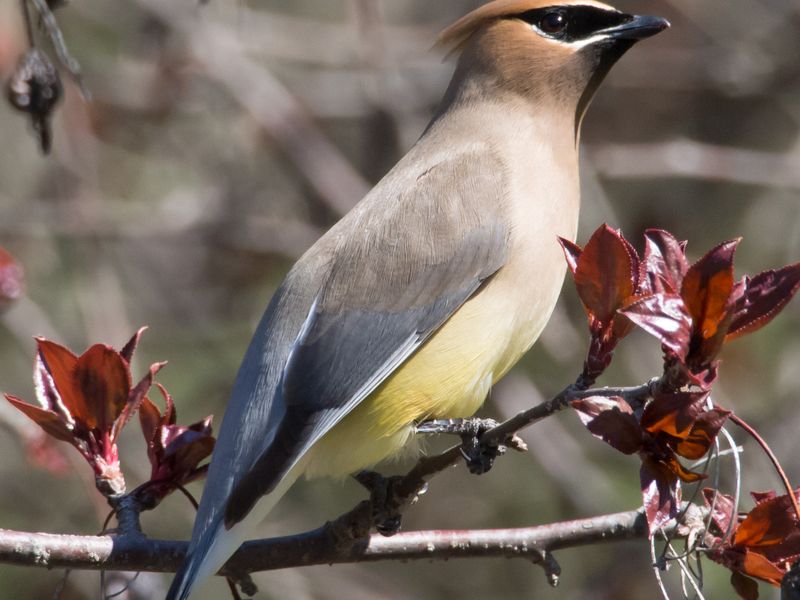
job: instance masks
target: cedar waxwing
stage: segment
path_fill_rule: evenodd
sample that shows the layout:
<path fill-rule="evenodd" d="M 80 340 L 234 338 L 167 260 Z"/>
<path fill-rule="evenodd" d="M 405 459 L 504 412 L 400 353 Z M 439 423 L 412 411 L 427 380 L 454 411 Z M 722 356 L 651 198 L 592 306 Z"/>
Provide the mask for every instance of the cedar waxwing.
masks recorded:
<path fill-rule="evenodd" d="M 196 583 L 215 573 L 246 538 L 256 537 L 256 526 L 298 477 L 345 476 L 370 466 L 400 451 L 415 431 L 415 424 L 430 419 L 468 417 L 476 412 L 492 387 L 532 345 L 550 318 L 567 268 L 556 237 L 575 238 L 579 208 L 578 140 L 581 121 L 594 92 L 613 64 L 636 42 L 668 27 L 662 18 L 628 15 L 595 1 L 494 0 L 467 15 L 440 34 L 440 44 L 460 55 L 455 74 L 435 115 L 420 139 L 373 190 L 300 258 L 272 298 L 241 365 L 212 458 L 187 557 L 168 594 L 168 600 L 185 600 Z"/>

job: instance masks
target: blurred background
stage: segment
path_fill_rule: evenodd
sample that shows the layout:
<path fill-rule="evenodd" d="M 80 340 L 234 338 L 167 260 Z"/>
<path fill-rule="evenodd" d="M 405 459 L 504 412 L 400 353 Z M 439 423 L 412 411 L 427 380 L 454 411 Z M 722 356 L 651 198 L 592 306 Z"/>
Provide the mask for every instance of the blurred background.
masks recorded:
<path fill-rule="evenodd" d="M 81 65 L 93 100 L 88 104 L 65 76 L 66 97 L 53 118 L 54 146 L 50 156 L 40 154 L 25 117 L 0 104 L 0 244 L 13 253 L 26 270 L 27 294 L 0 317 L 0 389 L 32 400 L 33 335 L 44 335 L 80 351 L 96 341 L 120 347 L 140 325 L 151 326 L 140 344 L 134 378 L 153 361 L 170 360 L 158 378 L 177 400 L 179 422 L 191 423 L 211 413 L 219 420 L 241 356 L 262 310 L 291 263 L 374 184 L 421 134 L 454 68 L 431 47 L 437 31 L 480 3 L 474 0 L 269 0 L 254 2 L 129 0 L 124 2 L 73 0 L 56 13 L 69 48 Z M 622 11 L 667 16 L 673 29 L 635 48 L 619 63 L 599 92 L 584 124 L 582 243 L 605 220 L 641 246 L 641 231 L 660 226 L 687 240 L 694 259 L 721 240 L 744 236 L 736 261 L 740 275 L 795 262 L 800 258 L 800 9 L 795 0 L 619 0 Z M 423 499 L 405 516 L 405 529 L 524 526 L 638 508 L 638 460 L 621 456 L 585 432 L 574 415 L 566 413 L 523 432 L 532 452 L 503 458 L 489 475 L 476 479 L 460 467 L 436 479 Z M 482 560 L 310 568 L 255 575 L 262 598 L 327 599 L 551 598 L 560 600 L 657 598 L 658 594 L 645 541 L 560 552 L 562 586 L 552 591 L 539 568 L 524 561 Z M 800 405 L 795 378 L 800 367 L 800 303 L 793 304 L 772 326 L 727 348 L 715 400 L 751 421 L 770 442 L 794 481 L 800 479 Z M 0 404 L 0 527 L 89 534 L 98 532 L 107 512 L 79 455 L 66 444 L 58 474 L 33 465 L 20 435 L 26 425 Z M 502 419 L 559 390 L 579 373 L 586 345 L 585 320 L 570 283 L 545 334 L 535 348 L 492 394 L 483 414 Z M 301 531 L 338 515 L 365 495 L 353 482 L 316 481 L 295 486 L 260 535 Z M 633 385 L 660 374 L 658 344 L 637 332 L 624 342 L 602 385 Z M 0 565 L 0 597 L 50 599 L 63 582 L 63 573 Z M 17 1 L 0 0 L 0 75 L 5 82 L 27 44 Z M 153 537 L 187 538 L 194 511 L 177 493 L 144 518 L 145 531 Z M 122 435 L 121 452 L 129 488 L 147 479 L 149 468 L 136 422 Z M 762 454 L 734 430 L 744 447 L 744 490 L 764 490 L 779 485 Z M 162 598 L 170 578 L 143 573 L 120 598 Z M 71 573 L 61 599 L 98 598 L 98 573 Z M 704 570 L 709 598 L 731 597 L 727 573 L 710 565 Z M 122 589 L 130 574 L 110 574 L 106 592 Z M 721 462 L 722 484 L 732 486 L 730 458 Z M 226 598 L 223 581 L 206 598 Z M 777 598 L 776 591 L 762 587 L 762 597 Z M 673 598 L 683 596 L 673 580 Z"/>

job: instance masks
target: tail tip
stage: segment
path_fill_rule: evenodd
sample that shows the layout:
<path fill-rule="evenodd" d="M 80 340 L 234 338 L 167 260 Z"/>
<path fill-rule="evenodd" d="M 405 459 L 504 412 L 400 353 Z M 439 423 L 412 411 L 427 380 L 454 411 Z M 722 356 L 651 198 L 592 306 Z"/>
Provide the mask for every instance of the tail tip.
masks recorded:
<path fill-rule="evenodd" d="M 182 568 L 177 573 L 171 584 L 166 596 L 165 600 L 187 600 L 191 592 L 194 581 L 193 575 L 189 569 Z"/>

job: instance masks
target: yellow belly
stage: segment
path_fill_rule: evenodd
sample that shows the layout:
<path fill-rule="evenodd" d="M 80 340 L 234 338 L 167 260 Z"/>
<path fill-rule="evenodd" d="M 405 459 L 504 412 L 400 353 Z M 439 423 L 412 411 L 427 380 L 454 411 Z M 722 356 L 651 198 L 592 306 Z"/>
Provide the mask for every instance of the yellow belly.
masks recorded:
<path fill-rule="evenodd" d="M 545 325 L 555 303 L 564 271 L 559 264 L 546 280 L 538 282 L 536 293 L 521 295 L 528 301 L 521 305 L 519 289 L 512 293 L 507 284 L 520 285 L 511 278 L 495 280 L 460 308 L 424 345 L 348 416 L 317 443 L 310 452 L 304 469 L 307 477 L 344 476 L 377 463 L 398 453 L 413 435 L 413 423 L 435 418 L 459 418 L 472 416 L 480 407 L 492 386 L 508 371 L 531 346 Z"/>

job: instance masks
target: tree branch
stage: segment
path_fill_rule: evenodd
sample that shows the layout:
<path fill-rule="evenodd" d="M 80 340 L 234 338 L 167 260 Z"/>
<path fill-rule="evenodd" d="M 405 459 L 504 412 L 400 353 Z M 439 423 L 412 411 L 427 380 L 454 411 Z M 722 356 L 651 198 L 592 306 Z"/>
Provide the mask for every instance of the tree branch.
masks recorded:
<path fill-rule="evenodd" d="M 525 558 L 541 565 L 551 551 L 614 541 L 646 538 L 648 528 L 643 512 L 638 510 L 527 528 L 483 530 L 424 531 L 401 533 L 389 538 L 375 534 L 345 546 L 330 542 L 336 537 L 332 523 L 302 534 L 256 541 L 246 543 L 227 564 L 224 573 L 233 574 L 315 565 L 366 562 L 386 560 L 440 560 L 485 557 Z M 102 536 L 81 536 L 0 530 L 0 562 L 20 565 L 91 570 L 108 570 L 174 572 L 182 562 L 188 543 L 148 539 L 140 535 Z M 666 530 L 669 535 L 674 535 L 677 524 L 673 522 Z"/>

